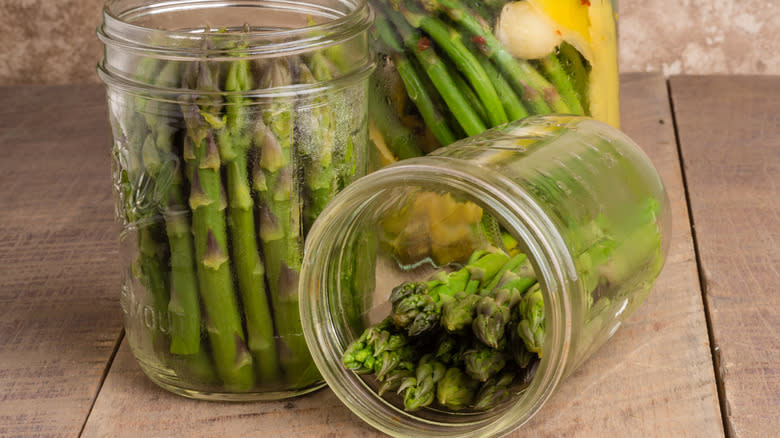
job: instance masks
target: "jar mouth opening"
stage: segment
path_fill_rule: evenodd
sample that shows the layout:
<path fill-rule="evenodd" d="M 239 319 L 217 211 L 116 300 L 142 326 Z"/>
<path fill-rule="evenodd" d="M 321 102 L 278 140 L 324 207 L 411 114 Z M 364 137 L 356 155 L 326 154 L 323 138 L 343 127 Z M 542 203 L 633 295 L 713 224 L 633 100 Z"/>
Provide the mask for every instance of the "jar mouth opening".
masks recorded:
<path fill-rule="evenodd" d="M 185 60 L 195 58 L 208 58 L 215 61 L 227 61 L 243 57 L 274 57 L 298 54 L 328 47 L 348 39 L 365 31 L 373 20 L 373 12 L 364 0 L 175 0 L 151 3 L 140 0 L 109 0 L 103 8 L 104 21 L 97 31 L 99 39 L 107 46 L 116 46 L 128 51 L 137 51 L 171 60 Z M 240 35 L 240 47 L 236 47 L 236 35 Z M 208 47 L 204 47 L 204 39 L 209 41 Z"/>
<path fill-rule="evenodd" d="M 567 252 L 561 253 L 546 245 L 550 240 L 561 239 L 551 224 L 545 224 L 542 213 L 527 194 L 505 191 L 512 185 L 496 175 L 487 177 L 490 181 L 475 179 L 458 167 L 463 165 L 455 160 L 444 165 L 430 166 L 413 158 L 373 173 L 347 188 L 327 206 L 307 238 L 300 289 L 301 318 L 306 338 L 315 361 L 323 376 L 337 396 L 361 418 L 384 432 L 396 435 L 447 436 L 498 436 L 509 432 L 529 420 L 542 406 L 563 376 L 571 339 L 570 308 L 565 294 L 567 275 L 574 265 Z M 502 222 L 510 218 L 516 219 L 510 225 L 524 242 L 528 257 L 533 260 L 545 299 L 545 318 L 548 322 L 543 355 L 530 385 L 514 398 L 490 411 L 464 414 L 454 412 L 449 415 L 409 413 L 378 395 L 363 379 L 341 365 L 340 356 L 351 339 L 343 328 L 343 315 L 334 315 L 332 310 L 339 307 L 327 289 L 329 279 L 352 234 L 359 228 L 356 224 L 366 212 L 380 210 L 394 186 L 437 185 L 453 192 L 467 193 L 480 200 L 488 199 L 480 206 Z"/>

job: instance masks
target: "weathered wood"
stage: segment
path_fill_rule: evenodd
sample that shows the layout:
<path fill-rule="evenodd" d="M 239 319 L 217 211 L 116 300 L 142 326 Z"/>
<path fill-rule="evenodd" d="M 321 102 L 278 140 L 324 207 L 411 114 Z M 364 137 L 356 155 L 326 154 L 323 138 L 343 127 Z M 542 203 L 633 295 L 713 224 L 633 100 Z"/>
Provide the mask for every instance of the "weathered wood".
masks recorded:
<path fill-rule="evenodd" d="M 102 86 L 0 88 L 0 273 L 0 436 L 74 436 L 82 428 L 121 330 L 118 296 L 117 232 L 113 224 L 109 158 L 110 134 L 106 121 L 105 96 Z"/>
<path fill-rule="evenodd" d="M 665 83 L 661 75 L 630 75 L 623 78 L 623 121 L 625 130 L 648 151 L 661 172 L 670 193 L 675 223 L 667 266 L 650 298 L 618 332 L 614 338 L 565 383 L 535 419 L 516 435 L 641 436 L 722 436 L 722 428 L 699 284 Z M 122 345 L 85 428 L 85 436 L 163 436 L 175 434 L 187 436 L 263 434 L 269 436 L 369 436 L 377 434 L 347 410 L 328 389 L 293 401 L 246 404 L 204 403 L 170 395 L 148 381 L 134 362 L 127 347 Z"/>
<path fill-rule="evenodd" d="M 298 398 L 277 402 L 242 403 L 206 402 L 182 398 L 160 389 L 143 374 L 132 356 L 127 342 L 123 342 L 84 431 L 83 437 L 150 437 L 175 435 L 185 437 L 242 436 L 295 437 L 367 437 L 380 435 L 348 410 L 330 390 L 326 389 Z"/>
<path fill-rule="evenodd" d="M 649 156 L 660 173 L 670 198 L 673 223 L 670 250 L 664 269 L 648 299 L 622 326 L 611 340 L 566 381 L 539 414 L 517 435 L 542 436 L 675 436 L 691 436 L 712 437 L 723 435 L 711 357 L 694 252 L 665 81 L 661 74 L 631 74 L 622 76 L 621 95 L 622 128 Z"/>
<path fill-rule="evenodd" d="M 780 242 L 780 137 L 780 77 L 721 76 L 717 77 L 674 77 L 670 82 L 703 280 L 720 378 L 727 428 L 737 437 L 776 435 L 780 429 L 780 310 L 780 254 L 778 250 Z"/>

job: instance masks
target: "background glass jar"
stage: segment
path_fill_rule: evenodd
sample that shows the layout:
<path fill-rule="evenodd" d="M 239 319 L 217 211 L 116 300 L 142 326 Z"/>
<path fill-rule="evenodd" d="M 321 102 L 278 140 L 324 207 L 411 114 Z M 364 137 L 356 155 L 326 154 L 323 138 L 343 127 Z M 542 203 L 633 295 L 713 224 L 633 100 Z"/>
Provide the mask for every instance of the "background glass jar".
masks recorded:
<path fill-rule="evenodd" d="M 298 314 L 297 284 L 305 235 L 329 198 L 367 170 L 367 84 L 373 64 L 369 56 L 367 32 L 373 16 L 362 0 L 247 1 L 167 1 L 116 0 L 107 2 L 98 35 L 105 45 L 105 56 L 97 71 L 106 84 L 110 119 L 113 130 L 113 178 L 117 217 L 121 224 L 122 297 L 127 342 L 145 373 L 163 388 L 191 397 L 230 400 L 273 399 L 302 394 L 323 385 L 306 347 Z"/>
<path fill-rule="evenodd" d="M 354 413 L 384 432 L 399 436 L 499 436 L 523 424 L 541 407 L 561 381 L 597 349 L 644 300 L 661 269 L 667 249 L 670 223 L 668 200 L 657 173 L 641 150 L 620 132 L 598 121 L 577 116 L 537 116 L 515 122 L 454 144 L 429 155 L 396 163 L 362 178 L 335 198 L 319 219 L 308 239 L 301 278 L 301 310 L 305 334 L 314 358 L 329 386 Z M 533 280 L 513 289 L 523 294 L 519 301 L 499 300 L 499 287 L 450 290 L 455 275 L 464 269 L 475 278 L 473 253 L 497 248 L 511 256 L 519 249 L 531 264 L 512 267 L 513 274 Z M 480 317 L 491 315 L 490 302 L 506 310 L 504 330 L 488 353 L 501 355 L 501 363 L 484 376 L 469 361 L 469 351 L 486 351 Z M 449 305 L 468 301 L 470 294 L 478 295 L 465 327 L 451 326 L 446 321 Z M 408 403 L 408 391 L 426 380 L 436 399 L 414 411 Z M 452 375 L 469 376 L 448 380 L 450 367 L 460 369 Z M 457 394 L 460 406 L 441 399 Z M 429 278 L 430 284 L 410 283 Z M 364 332 L 378 323 L 379 330 Z M 400 375 L 402 383 L 391 381 Z"/>
<path fill-rule="evenodd" d="M 554 113 L 587 115 L 619 128 L 619 83 L 617 57 L 617 0 L 404 0 L 398 1 L 368 0 L 376 10 L 376 32 L 372 32 L 372 46 L 376 53 L 378 67 L 372 78 L 370 134 L 380 165 L 420 155 L 503 123 L 531 115 Z"/>

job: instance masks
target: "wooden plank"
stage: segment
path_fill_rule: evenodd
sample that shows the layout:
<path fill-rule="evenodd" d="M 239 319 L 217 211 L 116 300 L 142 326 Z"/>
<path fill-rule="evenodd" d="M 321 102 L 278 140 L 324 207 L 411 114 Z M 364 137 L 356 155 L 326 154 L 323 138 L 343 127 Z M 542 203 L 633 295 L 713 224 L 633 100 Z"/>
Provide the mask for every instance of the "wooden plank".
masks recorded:
<path fill-rule="evenodd" d="M 131 353 L 127 342 L 123 342 L 87 423 L 82 437 L 161 437 L 176 435 L 184 437 L 243 436 L 294 437 L 365 437 L 381 435 L 349 411 L 330 390 L 326 389 L 298 398 L 275 402 L 239 403 L 197 401 L 176 396 L 159 388 L 142 373 Z"/>
<path fill-rule="evenodd" d="M 713 437 L 723 435 L 717 395 L 683 185 L 677 155 L 673 125 L 664 78 L 659 74 L 631 74 L 621 76 L 621 102 L 622 128 L 649 156 L 660 173 L 670 198 L 673 224 L 670 251 L 663 271 L 648 299 L 622 326 L 613 338 L 565 382 L 544 408 L 528 425 L 529 436 L 672 436 L 677 437 L 690 436 Z"/>
<path fill-rule="evenodd" d="M 660 170 L 670 192 L 675 223 L 669 259 L 658 285 L 648 300 L 607 345 L 562 385 L 560 390 L 542 411 L 522 432 L 547 436 L 573 435 L 584 436 L 723 436 L 694 254 L 664 78 L 659 75 L 627 75 L 623 84 L 623 118 L 626 131 L 645 147 Z M 134 362 L 128 349 L 122 345 L 86 426 L 84 436 L 164 436 L 174 434 L 189 436 L 264 434 L 270 436 L 371 436 L 376 434 L 345 408 L 328 389 L 309 396 L 289 401 L 248 404 L 206 403 L 175 397 L 151 384 Z"/>
<path fill-rule="evenodd" d="M 714 344 L 718 353 L 717 362 L 727 426 L 734 436 L 775 436 L 780 428 L 780 311 L 780 269 L 780 205 L 778 201 L 780 182 L 780 77 L 720 76 L 716 77 L 674 77 L 670 82 L 696 237 Z"/>
<path fill-rule="evenodd" d="M 106 120 L 105 96 L 101 86 L 91 85 L 67 87 L 0 87 L 0 279 L 0 436 L 74 436 L 82 428 L 121 330 L 121 313 L 118 305 L 119 275 L 111 193 L 109 156 L 110 134 Z"/>

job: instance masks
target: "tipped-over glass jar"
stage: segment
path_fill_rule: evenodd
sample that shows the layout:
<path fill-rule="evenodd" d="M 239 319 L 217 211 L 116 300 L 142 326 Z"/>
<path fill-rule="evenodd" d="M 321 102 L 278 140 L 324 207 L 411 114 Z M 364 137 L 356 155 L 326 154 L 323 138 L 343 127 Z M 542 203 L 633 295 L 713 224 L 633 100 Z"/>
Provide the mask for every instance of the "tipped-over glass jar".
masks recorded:
<path fill-rule="evenodd" d="M 318 219 L 307 240 L 300 287 L 303 328 L 315 361 L 330 388 L 356 414 L 380 430 L 395 436 L 500 436 L 520 426 L 538 411 L 562 380 L 594 352 L 645 299 L 661 269 L 667 252 L 670 222 L 669 205 L 661 180 L 647 157 L 629 138 L 602 122 L 575 116 L 539 116 L 512 123 L 458 142 L 429 155 L 396 163 L 362 178 L 338 195 Z"/>
<path fill-rule="evenodd" d="M 97 71 L 107 86 L 109 115 L 113 133 L 113 177 L 117 217 L 121 224 L 122 304 L 127 341 L 144 372 L 161 387 L 186 396 L 222 400 L 274 399 L 302 394 L 324 385 L 307 349 L 299 320 L 297 288 L 304 238 L 314 220 L 334 194 L 367 171 L 367 80 L 373 68 L 366 34 L 374 16 L 363 0 L 174 1 L 112 0 L 105 5 L 103 23 L 97 33 L 105 45 L 105 56 Z"/>
<path fill-rule="evenodd" d="M 619 84 L 617 54 L 617 0 L 368 0 L 376 12 L 375 31 L 371 34 L 378 67 L 372 78 L 370 98 L 371 124 L 370 136 L 381 164 L 421 155 L 465 137 L 478 134 L 490 128 L 531 115 L 556 114 L 587 115 L 619 128 Z"/>

